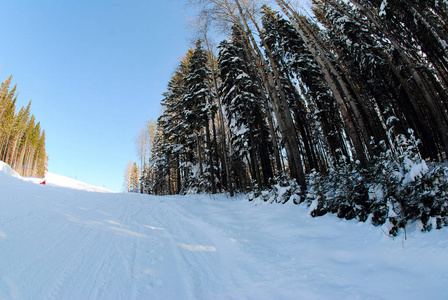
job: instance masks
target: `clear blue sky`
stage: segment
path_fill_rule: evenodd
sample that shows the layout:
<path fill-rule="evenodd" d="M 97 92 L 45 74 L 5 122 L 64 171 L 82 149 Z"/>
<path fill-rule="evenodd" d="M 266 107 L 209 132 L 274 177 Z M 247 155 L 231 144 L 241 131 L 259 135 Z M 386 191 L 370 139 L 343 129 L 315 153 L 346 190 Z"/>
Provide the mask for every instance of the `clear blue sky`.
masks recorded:
<path fill-rule="evenodd" d="M 190 46 L 188 20 L 194 13 L 180 0 L 78 0 L 74 1 L 48 0 L 6 0 L 1 3 L 0 16 L 1 40 L 0 47 L 0 82 L 13 75 L 13 83 L 19 86 L 18 108 L 25 105 L 32 99 L 31 111 L 46 131 L 46 148 L 49 159 L 49 171 L 117 191 L 121 190 L 126 164 L 132 160 L 137 161 L 134 139 L 141 127 L 152 118 L 156 119 L 160 113 L 161 93 L 165 91 L 167 83 L 182 57 Z"/>

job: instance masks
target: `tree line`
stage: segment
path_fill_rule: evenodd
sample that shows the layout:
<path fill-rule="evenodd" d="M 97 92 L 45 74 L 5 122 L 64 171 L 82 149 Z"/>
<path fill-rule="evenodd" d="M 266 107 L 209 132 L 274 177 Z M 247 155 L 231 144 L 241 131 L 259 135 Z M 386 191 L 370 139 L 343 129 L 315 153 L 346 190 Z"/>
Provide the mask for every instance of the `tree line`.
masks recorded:
<path fill-rule="evenodd" d="M 418 143 L 417 150 L 424 160 L 439 162 L 446 161 L 448 150 L 448 10 L 446 1 L 392 0 L 313 0 L 311 11 L 301 10 L 297 1 L 275 0 L 273 8 L 259 1 L 241 0 L 197 0 L 202 7 L 201 20 L 207 25 L 211 22 L 227 27 L 228 37 L 218 45 L 218 56 L 205 30 L 201 30 L 202 36 L 186 54 L 169 82 L 162 101 L 164 111 L 158 119 L 148 164 L 142 165 L 141 182 L 145 182 L 144 192 L 161 194 L 233 192 L 267 188 L 283 178 L 294 179 L 303 193 L 307 188 L 307 178 L 313 171 L 325 174 L 343 162 L 367 168 L 377 156 L 386 151 L 398 157 L 399 151 L 394 140 L 411 129 Z"/>
<path fill-rule="evenodd" d="M 150 121 L 147 121 L 145 125 L 141 127 L 135 139 L 136 153 L 139 159 L 139 163 L 131 161 L 126 166 L 123 185 L 123 191 L 129 192 L 150 193 L 150 183 L 153 178 L 153 173 L 149 171 L 152 170 L 152 150 L 154 143 L 156 124 L 155 120 L 151 119 Z"/>
<path fill-rule="evenodd" d="M 31 100 L 26 107 L 23 107 L 16 113 L 16 106 L 17 96 L 16 92 L 17 86 L 10 88 L 12 77 L 2 82 L 0 92 L 0 160 L 8 164 L 22 176 L 35 176 L 41 178 L 45 176 L 48 158 L 45 149 L 45 130 L 41 130 L 40 122 L 36 122 L 35 116 L 30 114 Z"/>

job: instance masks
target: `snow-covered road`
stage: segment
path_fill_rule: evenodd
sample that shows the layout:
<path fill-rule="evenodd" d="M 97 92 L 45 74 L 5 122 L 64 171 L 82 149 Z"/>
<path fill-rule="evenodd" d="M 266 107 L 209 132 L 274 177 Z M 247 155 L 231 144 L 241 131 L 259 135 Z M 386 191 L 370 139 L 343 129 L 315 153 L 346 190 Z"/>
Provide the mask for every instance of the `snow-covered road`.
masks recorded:
<path fill-rule="evenodd" d="M 176 196 L 157 197 L 131 194 L 95 193 L 48 185 L 42 186 L 0 173 L 0 299 L 445 299 L 448 294 L 448 233 L 446 229 L 423 234 L 416 230 L 409 229 L 408 239 L 386 237 L 380 229 L 367 224 L 339 220 L 332 215 L 314 219 L 309 216 L 306 208 L 286 205 L 254 205 L 240 198 L 230 199 L 222 195 Z"/>

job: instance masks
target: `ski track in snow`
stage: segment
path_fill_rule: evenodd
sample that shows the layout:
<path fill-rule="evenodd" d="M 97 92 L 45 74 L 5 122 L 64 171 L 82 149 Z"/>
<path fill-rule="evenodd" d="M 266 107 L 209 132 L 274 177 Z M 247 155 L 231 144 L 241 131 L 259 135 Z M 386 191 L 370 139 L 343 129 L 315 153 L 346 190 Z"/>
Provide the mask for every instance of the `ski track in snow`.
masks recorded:
<path fill-rule="evenodd" d="M 408 230 L 408 240 L 401 236 L 394 239 L 385 236 L 381 229 L 368 224 L 340 220 L 333 216 L 312 219 L 305 207 L 290 205 L 265 205 L 255 206 L 241 198 L 230 199 L 223 195 L 166 196 L 162 197 L 131 194 L 96 193 L 51 186 L 42 186 L 0 173 L 0 299 L 445 299 L 448 294 L 448 229 L 436 230 L 429 233 L 420 233 L 416 228 Z"/>

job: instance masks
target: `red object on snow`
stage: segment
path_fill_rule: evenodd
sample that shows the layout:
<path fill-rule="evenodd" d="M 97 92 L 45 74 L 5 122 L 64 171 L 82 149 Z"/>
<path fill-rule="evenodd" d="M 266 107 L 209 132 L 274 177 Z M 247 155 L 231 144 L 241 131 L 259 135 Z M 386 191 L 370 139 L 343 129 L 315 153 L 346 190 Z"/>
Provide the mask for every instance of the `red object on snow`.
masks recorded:
<path fill-rule="evenodd" d="M 44 181 L 39 184 L 46 185 L 46 180 L 44 180 Z"/>

